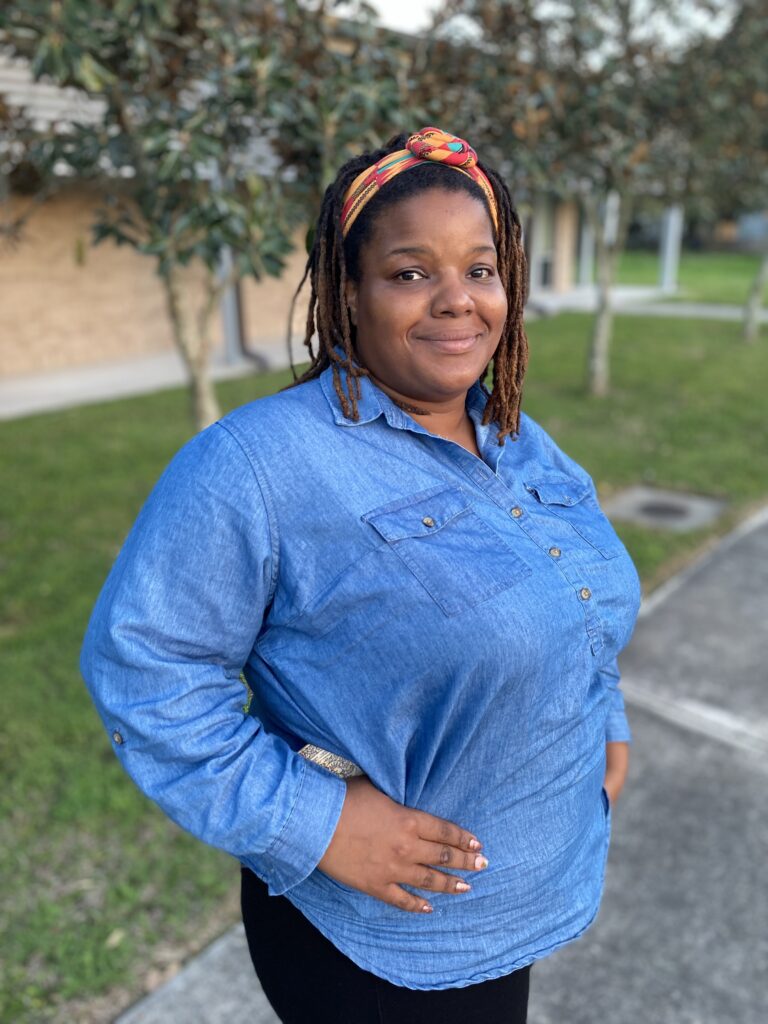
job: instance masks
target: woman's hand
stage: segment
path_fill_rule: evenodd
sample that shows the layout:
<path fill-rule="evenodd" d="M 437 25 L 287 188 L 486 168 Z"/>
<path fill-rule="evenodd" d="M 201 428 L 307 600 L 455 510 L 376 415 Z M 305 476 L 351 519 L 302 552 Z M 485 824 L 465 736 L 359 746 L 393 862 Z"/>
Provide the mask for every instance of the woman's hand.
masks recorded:
<path fill-rule="evenodd" d="M 432 907 L 423 899 L 402 888 L 402 883 L 439 892 L 458 893 L 466 891 L 472 887 L 461 879 L 429 866 L 433 865 L 464 870 L 482 870 L 488 863 L 478 852 L 482 845 L 472 834 L 453 823 L 425 812 L 398 804 L 374 786 L 366 776 L 357 776 L 346 780 L 347 792 L 336 830 L 326 851 L 317 866 L 333 878 L 403 910 L 417 912 L 431 911 Z"/>
<path fill-rule="evenodd" d="M 606 771 L 604 783 L 611 805 L 615 803 L 624 785 L 627 776 L 629 759 L 629 743 L 615 741 L 606 743 Z"/>

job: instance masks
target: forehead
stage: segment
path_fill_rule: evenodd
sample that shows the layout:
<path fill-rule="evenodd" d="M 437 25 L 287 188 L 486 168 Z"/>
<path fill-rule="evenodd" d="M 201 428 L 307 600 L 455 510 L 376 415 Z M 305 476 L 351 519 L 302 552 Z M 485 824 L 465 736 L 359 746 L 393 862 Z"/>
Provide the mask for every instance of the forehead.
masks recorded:
<path fill-rule="evenodd" d="M 384 255 L 389 249 L 401 246 L 420 244 L 436 248 L 447 247 L 454 251 L 475 248 L 480 245 L 494 246 L 493 229 L 490 216 L 482 200 L 463 192 L 451 192 L 437 187 L 399 200 L 381 211 L 373 225 L 366 249 L 371 251 L 371 255 Z"/>

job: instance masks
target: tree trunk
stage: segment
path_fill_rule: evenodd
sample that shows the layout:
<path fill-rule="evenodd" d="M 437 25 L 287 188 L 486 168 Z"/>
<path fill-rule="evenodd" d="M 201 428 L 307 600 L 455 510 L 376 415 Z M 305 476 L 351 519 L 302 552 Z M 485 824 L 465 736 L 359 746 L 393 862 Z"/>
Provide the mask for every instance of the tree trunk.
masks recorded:
<path fill-rule="evenodd" d="M 194 423 L 197 430 L 202 430 L 220 418 L 221 414 L 209 370 L 209 344 L 206 317 L 201 317 L 197 324 L 197 330 L 190 329 L 190 319 L 185 314 L 180 293 L 179 273 L 177 268 L 170 268 L 160 274 L 165 289 L 167 305 L 173 329 L 174 339 L 188 371 Z"/>
<path fill-rule="evenodd" d="M 752 283 L 748 297 L 744 308 L 743 337 L 746 342 L 751 343 L 756 342 L 759 331 L 763 295 L 768 284 L 768 247 L 763 252 L 761 262 L 756 275 Z"/>
<path fill-rule="evenodd" d="M 601 266 L 598 258 L 598 301 L 589 349 L 588 366 L 588 388 L 590 395 L 603 397 L 608 394 L 610 386 L 610 348 L 613 320 L 613 310 L 611 302 L 610 281 L 604 280 L 605 268 Z"/>
<path fill-rule="evenodd" d="M 594 231 L 597 287 L 597 305 L 588 352 L 587 389 L 589 394 L 599 397 L 605 397 L 610 391 L 610 350 L 613 322 L 612 288 L 614 283 L 619 258 L 623 248 L 629 221 L 629 202 L 625 196 L 618 196 L 618 211 L 614 210 L 614 224 L 608 225 L 606 218 L 607 201 L 601 213 L 595 197 L 587 197 L 583 203 L 586 216 Z"/>

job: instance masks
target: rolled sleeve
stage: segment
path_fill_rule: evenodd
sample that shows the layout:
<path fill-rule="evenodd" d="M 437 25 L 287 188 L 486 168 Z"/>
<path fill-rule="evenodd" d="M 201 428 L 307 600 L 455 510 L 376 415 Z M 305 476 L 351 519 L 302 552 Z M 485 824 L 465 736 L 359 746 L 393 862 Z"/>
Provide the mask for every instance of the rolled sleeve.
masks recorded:
<path fill-rule="evenodd" d="M 326 851 L 342 809 L 346 788 L 343 781 L 300 757 L 303 768 L 295 803 L 279 834 L 259 862 L 244 858 L 246 864 L 267 881 L 269 894 L 280 895 L 307 877 L 315 867 Z M 333 784 L 328 786 L 329 778 Z"/>
<path fill-rule="evenodd" d="M 94 608 L 81 653 L 81 671 L 117 756 L 133 781 L 173 820 L 200 839 L 237 857 L 265 880 L 272 895 L 282 893 L 308 876 L 321 858 L 334 834 L 347 789 L 342 779 L 306 761 L 281 738 L 266 731 L 259 720 L 242 712 L 246 692 L 239 677 L 258 637 L 274 585 L 277 560 L 276 524 L 248 456 L 221 423 L 199 434 L 178 453 L 154 488 L 126 541 Z"/>
<path fill-rule="evenodd" d="M 609 704 L 606 725 L 606 742 L 632 742 L 632 736 L 627 718 L 623 693 L 620 688 L 620 681 L 621 677 L 616 658 L 600 670 L 600 675 L 608 690 Z"/>

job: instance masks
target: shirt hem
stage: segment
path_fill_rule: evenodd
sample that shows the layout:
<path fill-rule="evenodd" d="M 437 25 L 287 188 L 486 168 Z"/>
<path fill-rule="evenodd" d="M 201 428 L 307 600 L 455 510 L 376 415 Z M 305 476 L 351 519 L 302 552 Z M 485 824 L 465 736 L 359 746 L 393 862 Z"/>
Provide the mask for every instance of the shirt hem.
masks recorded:
<path fill-rule="evenodd" d="M 338 949 L 359 967 L 382 979 L 398 986 L 418 990 L 437 990 L 451 988 L 461 988 L 502 977 L 550 955 L 562 947 L 574 941 L 586 932 L 597 918 L 602 903 L 610 844 L 612 809 L 606 800 L 605 813 L 605 837 L 601 871 L 597 888 L 597 896 L 588 919 L 576 931 L 546 947 L 524 954 L 500 967 L 490 969 L 466 976 L 462 976 L 435 983 L 423 983 L 384 971 L 361 956 L 349 947 L 347 943 L 331 936 L 321 920 L 311 911 L 297 903 L 290 892 L 283 893 L 285 897 Z"/>
<path fill-rule="evenodd" d="M 600 897 L 589 919 L 574 933 L 552 945 L 522 956 L 502 966 L 467 976 L 454 977 L 445 981 L 432 983 L 420 983 L 383 970 L 355 952 L 344 941 L 340 942 L 330 935 L 319 919 L 290 900 L 330 942 L 359 967 L 386 981 L 398 986 L 416 990 L 438 990 L 450 988 L 462 988 L 502 977 L 550 955 L 563 946 L 579 938 L 594 922 L 599 912 L 601 901 Z M 289 893 L 285 892 L 286 898 L 290 898 Z"/>

